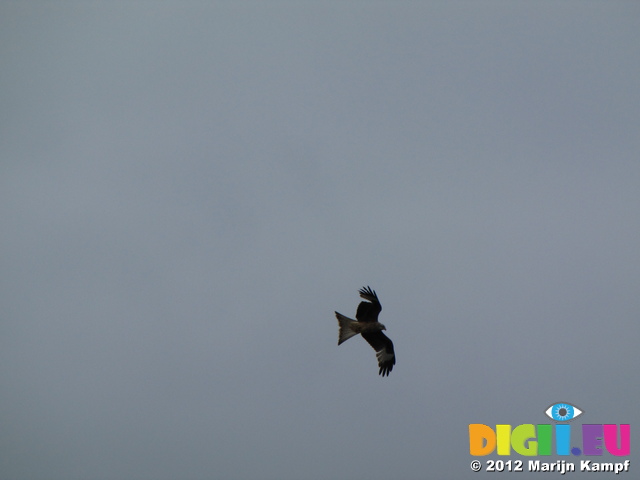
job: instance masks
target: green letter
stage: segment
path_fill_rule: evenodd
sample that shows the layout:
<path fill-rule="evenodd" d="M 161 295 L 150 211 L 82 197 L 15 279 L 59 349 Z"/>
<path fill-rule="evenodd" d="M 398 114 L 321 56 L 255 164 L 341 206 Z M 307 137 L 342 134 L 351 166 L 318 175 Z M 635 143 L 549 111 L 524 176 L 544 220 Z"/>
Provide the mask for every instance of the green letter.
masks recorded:
<path fill-rule="evenodd" d="M 522 424 L 514 428 L 511 438 L 511 444 L 514 450 L 521 455 L 528 456 L 533 456 L 537 455 L 538 443 L 535 439 L 535 430 L 533 424 Z"/>

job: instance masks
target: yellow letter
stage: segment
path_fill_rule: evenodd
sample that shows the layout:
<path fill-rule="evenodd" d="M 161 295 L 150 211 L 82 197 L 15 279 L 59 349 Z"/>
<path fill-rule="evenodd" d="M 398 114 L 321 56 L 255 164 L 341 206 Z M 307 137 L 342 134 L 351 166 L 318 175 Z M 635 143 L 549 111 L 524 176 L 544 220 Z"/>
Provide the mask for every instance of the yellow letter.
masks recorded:
<path fill-rule="evenodd" d="M 511 425 L 496 425 L 497 445 L 497 455 L 510 455 L 510 441 Z"/>

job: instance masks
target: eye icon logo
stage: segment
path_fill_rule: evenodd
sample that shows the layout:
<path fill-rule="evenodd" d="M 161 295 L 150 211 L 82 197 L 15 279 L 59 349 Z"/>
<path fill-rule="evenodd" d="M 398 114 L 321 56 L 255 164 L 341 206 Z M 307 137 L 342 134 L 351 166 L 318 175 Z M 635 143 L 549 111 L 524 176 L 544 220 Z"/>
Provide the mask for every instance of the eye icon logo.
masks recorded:
<path fill-rule="evenodd" d="M 559 422 L 567 422 L 573 420 L 579 416 L 584 412 L 580 409 L 574 405 L 567 403 L 562 402 L 553 404 L 546 409 L 545 412 L 546 415 L 553 420 Z"/>

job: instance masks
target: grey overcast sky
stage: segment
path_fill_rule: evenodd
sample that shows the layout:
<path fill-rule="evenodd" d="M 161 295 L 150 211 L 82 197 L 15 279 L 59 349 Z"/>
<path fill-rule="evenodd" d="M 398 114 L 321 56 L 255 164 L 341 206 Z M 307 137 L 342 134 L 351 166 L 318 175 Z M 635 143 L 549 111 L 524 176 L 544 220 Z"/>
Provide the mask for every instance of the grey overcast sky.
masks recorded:
<path fill-rule="evenodd" d="M 637 442 L 640 352 L 640 2 L 612 1 L 265 2 L 143 1 L 129 2 L 1 2 L 0 13 L 0 478 L 12 480 L 222 479 L 227 480 L 394 480 L 494 478 L 471 472 L 467 424 L 553 423 L 542 412 L 552 403 L 566 400 L 585 410 L 584 423 L 631 423 L 633 460 Z M 360 337 L 338 346 L 335 310 L 354 316 L 358 289 L 366 284 L 376 289 L 383 306 L 381 318 L 396 346 L 397 364 L 389 378 L 379 378 L 374 352 Z"/>

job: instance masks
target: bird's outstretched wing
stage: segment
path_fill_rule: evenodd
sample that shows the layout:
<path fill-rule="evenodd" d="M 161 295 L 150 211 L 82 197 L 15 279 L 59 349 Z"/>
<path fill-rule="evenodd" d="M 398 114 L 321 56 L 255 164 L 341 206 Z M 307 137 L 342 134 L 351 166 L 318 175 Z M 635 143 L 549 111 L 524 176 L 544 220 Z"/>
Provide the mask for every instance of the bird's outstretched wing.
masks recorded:
<path fill-rule="evenodd" d="M 375 349 L 379 367 L 379 375 L 384 376 L 388 376 L 396 362 L 393 344 L 391 340 L 380 331 L 378 332 L 372 332 L 362 333 L 362 337 Z"/>
<path fill-rule="evenodd" d="M 382 308 L 375 291 L 368 286 L 365 288 L 361 288 L 359 291 L 361 297 L 369 302 L 361 302 L 357 308 L 356 319 L 360 322 L 376 322 L 379 314 L 381 312 Z"/>

